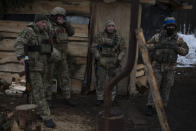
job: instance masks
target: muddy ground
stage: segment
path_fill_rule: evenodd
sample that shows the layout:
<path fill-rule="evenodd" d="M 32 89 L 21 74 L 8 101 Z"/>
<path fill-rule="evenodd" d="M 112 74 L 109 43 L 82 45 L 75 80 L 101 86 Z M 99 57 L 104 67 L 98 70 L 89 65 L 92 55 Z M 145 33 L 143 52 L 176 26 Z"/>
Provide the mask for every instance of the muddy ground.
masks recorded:
<path fill-rule="evenodd" d="M 171 91 L 170 101 L 168 107 L 166 111 L 168 118 L 169 124 L 172 130 L 173 131 L 196 131 L 196 123 L 195 125 L 196 119 L 196 68 L 181 68 L 176 71 L 176 76 L 175 85 Z M 91 131 L 95 130 L 96 126 L 96 119 L 99 112 L 103 110 L 103 107 L 96 107 L 95 104 L 96 99 L 95 98 L 95 94 L 91 94 L 87 96 L 73 96 L 73 99 L 78 103 L 77 107 L 70 107 L 63 104 L 62 100 L 56 99 L 52 102 L 54 107 L 51 110 L 55 121 L 57 125 L 56 131 Z M 123 112 L 124 116 L 125 124 L 125 131 L 157 131 L 161 130 L 156 114 L 154 117 L 149 117 L 145 116 L 145 108 L 146 98 L 147 92 L 144 95 L 128 97 L 118 97 L 118 105 L 119 109 Z M 1 92 L 0 97 L 0 111 L 3 112 L 8 110 L 11 111 L 13 110 L 15 106 L 26 103 L 24 98 L 17 98 L 5 96 Z M 45 131 L 52 131 L 51 129 L 47 129 L 42 124 L 42 129 Z"/>

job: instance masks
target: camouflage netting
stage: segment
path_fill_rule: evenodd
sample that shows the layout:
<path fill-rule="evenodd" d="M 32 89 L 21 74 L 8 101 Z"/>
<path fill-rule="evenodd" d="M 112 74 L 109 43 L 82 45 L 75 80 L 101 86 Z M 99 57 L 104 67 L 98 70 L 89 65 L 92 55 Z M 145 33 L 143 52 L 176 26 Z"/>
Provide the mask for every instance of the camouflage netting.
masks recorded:
<path fill-rule="evenodd" d="M 2 17 L 8 10 L 12 9 L 21 8 L 19 7 L 24 7 L 24 6 L 33 2 L 33 0 L 1 0 L 0 3 L 0 17 Z"/>

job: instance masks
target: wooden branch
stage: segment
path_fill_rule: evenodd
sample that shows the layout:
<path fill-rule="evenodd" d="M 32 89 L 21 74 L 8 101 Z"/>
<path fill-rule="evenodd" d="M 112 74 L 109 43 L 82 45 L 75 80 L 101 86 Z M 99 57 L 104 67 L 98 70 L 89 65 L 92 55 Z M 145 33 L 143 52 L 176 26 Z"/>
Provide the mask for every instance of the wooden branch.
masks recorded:
<path fill-rule="evenodd" d="M 150 85 L 150 88 L 155 105 L 159 120 L 161 127 L 163 131 L 170 131 L 170 127 L 169 127 L 166 114 L 163 106 L 162 99 L 160 95 L 159 90 L 156 79 L 154 75 L 153 69 L 152 67 L 148 53 L 148 50 L 146 46 L 145 45 L 146 43 L 142 29 L 138 30 L 137 31 L 137 38 L 138 42 L 142 55 L 143 60 L 145 65 L 146 65 L 147 69 L 148 81 Z"/>

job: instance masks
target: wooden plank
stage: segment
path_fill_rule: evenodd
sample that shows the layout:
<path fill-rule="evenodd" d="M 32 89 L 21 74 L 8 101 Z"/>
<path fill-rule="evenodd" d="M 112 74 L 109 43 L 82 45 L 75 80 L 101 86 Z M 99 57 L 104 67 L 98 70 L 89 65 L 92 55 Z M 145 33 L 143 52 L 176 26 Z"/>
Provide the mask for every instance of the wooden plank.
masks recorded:
<path fill-rule="evenodd" d="M 18 63 L 18 61 L 16 57 L 15 52 L 0 52 L 0 64 L 11 63 Z M 85 57 L 75 56 L 77 57 L 73 57 L 76 59 L 76 64 L 80 64 L 85 65 L 87 60 L 87 58 Z"/>
<path fill-rule="evenodd" d="M 90 14 L 90 10 L 89 1 L 71 1 L 55 1 L 43 0 L 37 1 L 39 0 L 35 0 L 30 4 L 28 5 L 23 8 L 13 9 L 11 9 L 6 13 L 11 14 L 33 14 L 46 13 L 51 12 L 52 9 L 59 6 L 70 12 L 78 12 L 88 14 Z"/>
<path fill-rule="evenodd" d="M 3 39 L 13 39 L 17 38 L 18 34 L 19 33 L 11 32 L 0 32 L 0 37 Z"/>
<path fill-rule="evenodd" d="M 145 68 L 144 64 L 138 64 L 136 68 L 136 70 L 140 70 Z"/>
<path fill-rule="evenodd" d="M 13 77 L 14 79 L 15 77 L 16 81 L 19 81 L 26 78 L 23 77 L 20 77 L 18 73 L 14 73 L 4 72 L 0 72 L 0 78 L 11 84 L 12 80 Z"/>
<path fill-rule="evenodd" d="M 139 77 L 144 76 L 145 75 L 145 71 L 143 70 L 139 70 L 141 71 L 137 71 L 136 74 L 136 78 Z"/>
<path fill-rule="evenodd" d="M 15 55 L 14 55 L 10 57 L 7 57 L 0 59 L 0 64 L 11 63 L 18 63 L 18 61 Z"/>
<path fill-rule="evenodd" d="M 19 73 L 23 71 L 24 71 L 24 65 L 17 63 L 18 64 L 14 63 L 4 63 L 6 64 L 1 64 L 0 67 L 0 72 L 6 72 L 15 73 Z"/>
<path fill-rule="evenodd" d="M 16 56 L 15 52 L 0 52 L 0 59 L 6 58 L 9 57 L 15 57 Z"/>
<path fill-rule="evenodd" d="M 0 32 L 8 32 L 19 33 L 25 26 L 29 24 L 29 22 L 15 21 L 0 20 Z M 77 37 L 83 37 L 87 38 L 88 36 L 88 25 L 86 24 L 72 24 L 73 28 L 74 26 L 75 32 L 74 36 Z"/>
<path fill-rule="evenodd" d="M 72 79 L 72 88 L 73 94 L 80 94 L 82 89 L 82 81 L 80 80 Z"/>
<path fill-rule="evenodd" d="M 70 42 L 72 43 L 68 44 L 68 50 L 69 54 L 71 54 L 73 56 L 77 56 L 86 57 L 87 55 L 88 48 L 86 44 L 85 46 L 85 43 L 81 42 L 81 44 Z"/>
<path fill-rule="evenodd" d="M 87 44 L 89 43 L 85 42 L 70 42 L 68 45 L 68 53 L 69 51 L 70 55 L 75 56 L 86 57 L 87 55 L 87 51 L 88 49 Z M 6 57 L 10 56 L 8 52 L 6 51 L 13 52 L 15 51 L 14 45 L 15 41 L 15 39 L 5 39 L 1 41 L 0 42 L 0 50 L 3 54 L 4 51 L 5 54 L 8 53 L 8 56 Z M 0 56 L 0 58 L 4 58 L 7 56 Z"/>
<path fill-rule="evenodd" d="M 14 44 L 16 40 L 14 39 L 2 39 L 4 40 L 0 41 L 0 51 L 14 51 L 15 50 L 14 45 Z"/>
<path fill-rule="evenodd" d="M 16 39 L 18 35 L 18 33 L 13 32 L 9 32 L 3 31 L 1 32 L 0 33 L 0 38 L 3 39 Z M 70 36 L 72 37 L 68 37 L 68 39 L 71 43 L 73 41 L 76 42 L 88 42 L 88 37 L 84 37 L 74 36 Z"/>

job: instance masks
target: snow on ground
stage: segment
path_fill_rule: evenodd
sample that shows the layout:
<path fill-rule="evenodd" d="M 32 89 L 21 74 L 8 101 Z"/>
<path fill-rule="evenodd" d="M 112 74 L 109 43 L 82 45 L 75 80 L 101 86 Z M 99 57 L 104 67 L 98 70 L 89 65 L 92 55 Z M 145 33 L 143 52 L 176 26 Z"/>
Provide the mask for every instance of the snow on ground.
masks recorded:
<path fill-rule="evenodd" d="M 183 38 L 186 43 L 188 44 L 189 48 L 189 53 L 185 56 L 178 56 L 178 58 L 177 63 L 178 63 L 177 67 L 189 67 L 196 66 L 196 37 L 193 35 L 186 35 L 179 33 L 178 35 Z"/>

